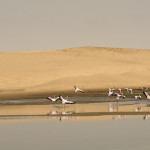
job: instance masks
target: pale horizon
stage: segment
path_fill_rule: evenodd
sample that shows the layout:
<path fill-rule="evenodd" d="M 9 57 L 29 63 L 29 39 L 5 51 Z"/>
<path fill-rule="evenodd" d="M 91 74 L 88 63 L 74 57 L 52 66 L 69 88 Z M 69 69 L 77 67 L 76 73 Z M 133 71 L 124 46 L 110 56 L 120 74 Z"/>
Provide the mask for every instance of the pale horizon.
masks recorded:
<path fill-rule="evenodd" d="M 150 15 L 150 8 L 149 10 L 150 1 L 146 0 L 142 1 L 138 0 L 127 1 L 113 0 L 115 1 L 107 0 L 97 0 L 81 1 L 77 0 L 75 1 L 71 0 L 55 1 L 51 0 L 37 1 L 33 0 L 29 1 L 21 1 L 17 0 L 11 1 L 7 0 L 0 2 L 0 17 L 1 21 L 0 28 L 0 42 L 1 40 L 0 52 L 22 51 L 41 50 L 56 50 L 72 48 L 77 47 L 107 47 L 120 48 L 143 49 L 150 49 L 150 45 L 149 41 L 150 35 L 150 29 L 149 31 L 150 21 L 149 19 Z"/>

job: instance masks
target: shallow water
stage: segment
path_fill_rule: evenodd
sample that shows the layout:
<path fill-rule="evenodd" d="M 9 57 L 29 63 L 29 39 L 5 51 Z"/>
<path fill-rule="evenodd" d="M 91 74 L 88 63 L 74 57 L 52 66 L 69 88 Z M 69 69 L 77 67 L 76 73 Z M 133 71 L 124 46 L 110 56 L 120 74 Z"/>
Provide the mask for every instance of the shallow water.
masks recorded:
<path fill-rule="evenodd" d="M 14 118 L 14 122 L 10 122 L 7 124 L 0 124 L 0 134 L 1 136 L 0 141 L 1 149 L 10 150 L 8 149 L 15 150 L 42 150 L 40 149 L 47 150 L 51 149 L 56 150 L 60 149 L 65 150 L 74 150 L 78 149 L 85 150 L 83 149 L 90 150 L 104 149 L 107 150 L 135 150 L 133 149 L 139 150 L 143 149 L 144 150 L 149 150 L 150 146 L 150 142 L 149 141 L 150 137 L 149 133 L 150 119 L 143 120 L 143 116 L 132 116 L 130 117 L 126 117 L 122 119 L 118 120 L 106 120 L 84 121 L 77 121 L 73 120 L 68 121 L 64 120 L 60 122 L 59 120 L 54 120 L 47 118 Z"/>
<path fill-rule="evenodd" d="M 61 104 L 61 101 L 59 100 L 56 102 L 52 102 L 45 98 L 38 98 L 33 99 L 20 99 L 12 100 L 14 99 L 6 100 L 0 100 L 0 105 L 28 105 L 26 104 L 31 105 L 40 105 L 57 104 Z M 68 100 L 70 100 L 78 104 L 89 103 L 96 103 L 113 102 L 117 102 L 116 97 L 112 96 L 113 97 L 104 96 L 106 97 L 82 97 L 79 96 L 75 97 L 69 97 L 68 96 Z M 121 99 L 117 101 L 122 102 L 131 102 L 131 103 L 135 101 L 135 98 L 134 97 L 130 97 L 129 99 L 129 97 L 125 99 Z M 149 103 L 146 99 L 146 97 L 144 100 L 144 98 L 141 100 L 137 100 L 138 102 L 143 103 Z M 67 97 L 65 97 L 63 98 L 67 98 Z"/>
<path fill-rule="evenodd" d="M 0 105 L 0 116 L 25 116 L 92 116 L 111 115 L 143 115 L 150 114 L 150 108 L 148 104 L 147 106 L 147 101 L 143 101 L 140 103 L 135 102 L 137 101 L 123 101 L 121 102 L 109 102 L 97 103 L 69 104 L 64 104 L 66 105 L 61 104 L 53 103 L 55 104 L 41 105 L 22 105 L 17 105 L 13 104 L 13 105 L 8 104 L 10 105 L 4 104 L 6 105 Z"/>
<path fill-rule="evenodd" d="M 149 133 L 150 121 L 150 108 L 147 104 L 147 101 L 143 101 L 139 103 L 135 101 L 123 101 L 118 103 L 116 102 L 94 103 L 86 104 L 82 104 L 64 105 L 60 104 L 48 105 L 13 105 L 0 105 L 0 148 L 6 150 L 42 150 L 60 150 L 75 150 L 79 149 L 84 150 L 95 150 L 99 149 L 110 150 L 150 150 L 150 137 Z M 132 113 L 136 114 L 133 117 Z M 95 114 L 91 116 L 92 112 Z M 143 113 L 142 115 L 139 113 Z"/>

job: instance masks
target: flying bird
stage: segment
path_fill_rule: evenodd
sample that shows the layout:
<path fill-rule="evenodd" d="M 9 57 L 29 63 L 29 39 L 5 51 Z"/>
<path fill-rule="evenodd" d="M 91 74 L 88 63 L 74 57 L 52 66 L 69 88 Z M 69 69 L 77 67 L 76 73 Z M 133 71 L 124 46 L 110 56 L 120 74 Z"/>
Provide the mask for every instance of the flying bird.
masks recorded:
<path fill-rule="evenodd" d="M 62 102 L 62 104 L 74 104 L 75 102 L 67 100 L 68 99 L 64 99 L 60 94 L 59 97 L 59 98 Z"/>
<path fill-rule="evenodd" d="M 47 99 L 53 101 L 54 102 L 58 100 L 60 98 L 58 97 L 55 98 L 55 95 L 54 98 L 50 97 L 47 97 Z"/>
<path fill-rule="evenodd" d="M 117 94 L 117 98 L 115 99 L 120 99 L 121 98 L 125 99 L 126 98 L 123 94 L 122 92 L 122 94 L 116 93 Z"/>

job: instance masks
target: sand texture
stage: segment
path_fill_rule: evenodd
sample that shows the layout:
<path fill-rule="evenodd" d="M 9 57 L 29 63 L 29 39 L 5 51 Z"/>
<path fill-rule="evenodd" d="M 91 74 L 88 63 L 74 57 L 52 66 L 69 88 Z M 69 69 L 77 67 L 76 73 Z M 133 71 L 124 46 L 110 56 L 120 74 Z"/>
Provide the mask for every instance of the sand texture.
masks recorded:
<path fill-rule="evenodd" d="M 127 49 L 115 48 L 91 47 L 84 47 L 80 48 L 76 48 L 61 50 L 34 51 L 22 52 L 0 52 L 0 92 L 37 92 L 42 92 L 69 91 L 74 91 L 74 85 L 78 85 L 81 89 L 85 90 L 105 89 L 114 87 L 121 88 L 125 87 L 134 88 L 139 88 L 143 86 L 146 86 L 150 87 L 150 50 Z"/>

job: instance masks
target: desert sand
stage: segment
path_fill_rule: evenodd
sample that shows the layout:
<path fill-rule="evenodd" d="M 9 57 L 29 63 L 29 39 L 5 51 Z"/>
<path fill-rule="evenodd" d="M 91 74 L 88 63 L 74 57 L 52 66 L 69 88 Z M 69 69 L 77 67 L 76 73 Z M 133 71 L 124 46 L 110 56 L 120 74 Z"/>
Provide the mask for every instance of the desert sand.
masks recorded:
<path fill-rule="evenodd" d="M 36 51 L 14 52 L 0 52 L 0 96 L 2 97 L 8 93 L 16 94 L 19 93 L 28 93 L 28 95 L 35 93 L 48 92 L 50 93 L 62 91 L 74 91 L 74 85 L 78 85 L 82 89 L 85 91 L 92 90 L 100 90 L 114 87 L 119 88 L 123 88 L 127 87 L 132 88 L 150 87 L 150 50 L 138 49 L 109 48 L 99 47 L 82 47 L 80 48 L 75 48 L 60 50 L 50 50 Z"/>

